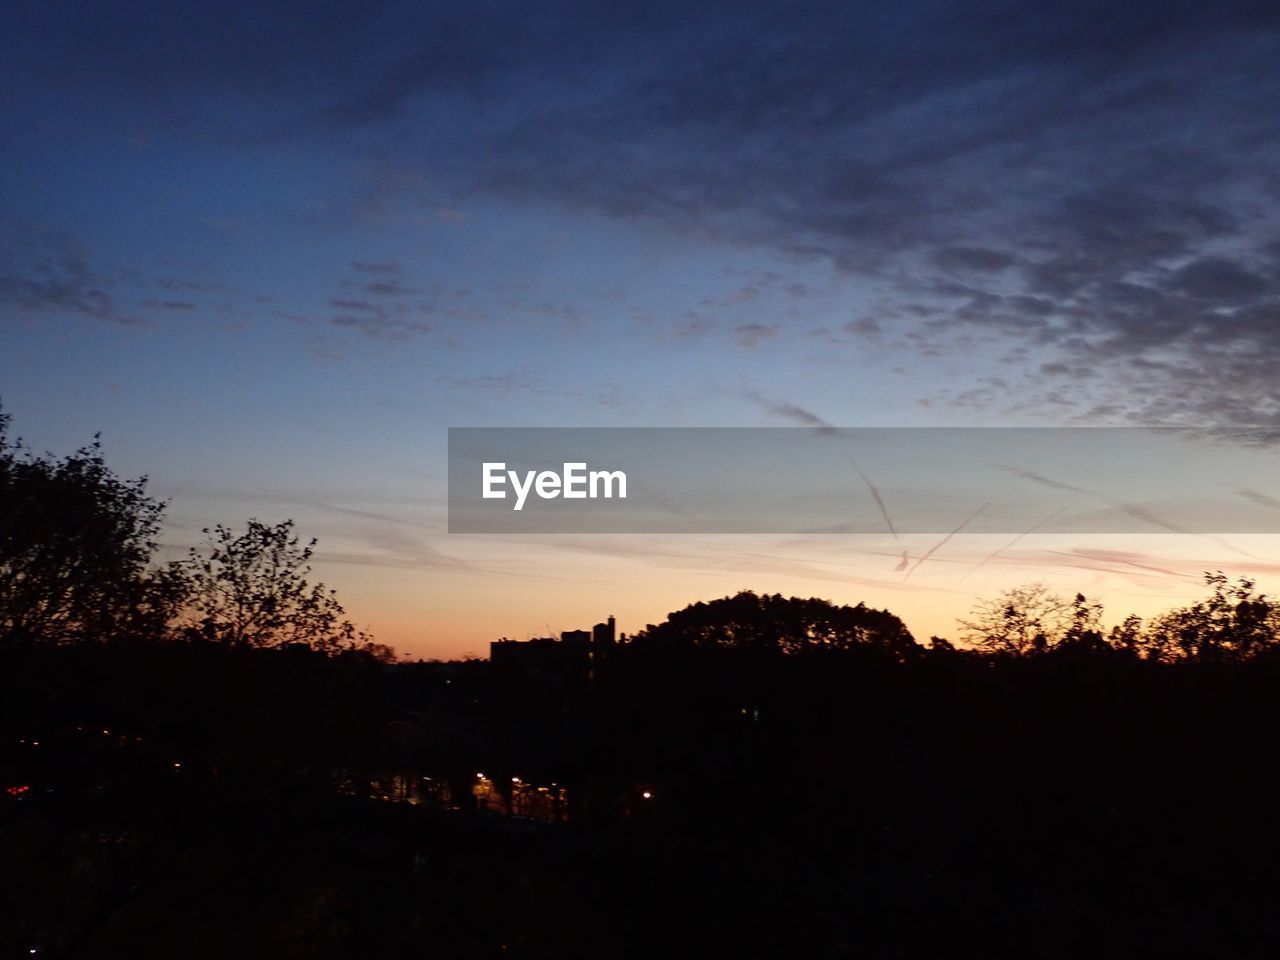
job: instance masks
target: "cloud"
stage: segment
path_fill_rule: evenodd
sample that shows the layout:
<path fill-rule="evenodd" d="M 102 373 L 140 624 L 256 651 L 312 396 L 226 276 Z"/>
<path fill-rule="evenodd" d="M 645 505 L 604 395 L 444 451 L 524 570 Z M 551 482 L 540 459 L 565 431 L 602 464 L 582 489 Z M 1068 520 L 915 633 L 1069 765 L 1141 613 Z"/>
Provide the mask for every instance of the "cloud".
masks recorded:
<path fill-rule="evenodd" d="M 190 301 L 161 300 L 151 299 L 142 300 L 142 305 L 149 308 L 162 310 L 184 312 L 196 310 L 198 305 Z"/>
<path fill-rule="evenodd" d="M 371 339 L 399 342 L 437 332 L 437 325 L 421 318 L 434 315 L 436 311 L 435 294 L 402 284 L 399 278 L 402 268 L 395 262 L 369 262 L 354 260 L 351 267 L 360 277 L 338 282 L 340 293 L 329 299 L 329 305 L 337 311 L 328 321 L 330 326 L 358 332 Z"/>
<path fill-rule="evenodd" d="M 1265 119 L 1280 82 L 1266 67 L 1280 51 L 1276 17 L 1246 3 L 1212 11 L 1181 8 L 1160 15 L 1087 3 L 1051 13 L 978 3 L 960 12 L 925 2 L 875 18 L 855 9 L 703 6 L 693 13 L 660 6 L 626 30 L 609 14 L 589 14 L 575 25 L 584 40 L 566 37 L 554 17 L 532 29 L 525 49 L 487 58 L 471 44 L 466 24 L 448 61 L 412 57 L 327 120 L 345 124 L 393 123 L 400 111 L 441 108 L 454 95 L 454 71 L 475 70 L 481 89 L 502 90 L 508 105 L 471 130 L 487 147 L 482 157 L 461 149 L 470 166 L 452 171 L 460 190 L 662 223 L 671 229 L 809 260 L 821 258 L 864 283 L 903 318 L 898 344 L 927 359 L 984 347 L 1013 370 L 965 397 L 968 404 L 1018 403 L 1050 419 L 1237 423 L 1280 418 L 1280 351 L 1272 334 L 1280 278 L 1274 237 L 1276 137 Z M 784 334 L 777 324 L 759 321 L 730 328 L 741 346 L 757 347 Z M 1043 377 L 1074 382 L 1069 392 L 1047 388 Z M 877 331 L 866 321 L 845 331 L 866 336 Z"/>
<path fill-rule="evenodd" d="M 968 247 L 958 246 L 941 248 L 932 252 L 932 260 L 938 267 L 948 271 L 981 272 L 993 272 L 1002 270 L 1014 264 L 1017 260 L 1007 253 L 983 247 Z"/>
<path fill-rule="evenodd" d="M 894 335 L 876 349 L 902 349 L 930 362 L 968 351 L 1009 368 L 980 387 L 927 397 L 935 406 L 1010 406 L 1051 419 L 1280 425 L 1280 344 L 1272 331 L 1280 300 L 1279 136 L 1271 119 L 1280 93 L 1280 8 L 1250 1 L 1154 6 L 1089 0 L 1050 8 L 984 0 L 958 5 L 926 0 L 892 5 L 655 2 L 635 10 L 563 3 L 487 5 L 386 3 L 357 8 L 322 0 L 317 11 L 289 2 L 255 14 L 252 38 L 236 31 L 236 17 L 192 8 L 146 14 L 94 9 L 71 15 L 34 7 L 18 12 L 0 44 L 0 73 L 31 88 L 90 90 L 142 115 L 145 129 L 254 147 L 284 139 L 360 157 L 395 153 L 397 208 L 431 212 L 497 202 L 643 221 L 703 241 L 831 266 L 872 300 Z M 47 269 L 0 273 L 0 297 L 119 320 L 108 289 L 71 255 Z M 414 298 L 395 262 L 358 259 L 352 265 L 361 298 Z M 424 320 L 349 310 L 333 322 L 377 337 L 422 333 Z M 781 326 L 761 320 L 727 328 L 744 347 L 782 338 Z"/>
<path fill-rule="evenodd" d="M 362 285 L 360 289 L 371 296 L 380 297 L 406 297 L 419 292 L 415 288 L 404 286 L 396 282 L 386 281 L 376 281 Z"/>
<path fill-rule="evenodd" d="M 742 347 L 753 348 L 777 335 L 779 331 L 778 325 L 769 325 L 753 322 L 752 323 L 742 324 L 736 327 L 735 332 L 737 341 Z"/>
<path fill-rule="evenodd" d="M 400 272 L 400 267 L 398 263 L 392 261 L 382 262 L 370 262 L 354 260 L 350 266 L 358 272 L 379 277 L 391 277 L 398 276 Z"/>
<path fill-rule="evenodd" d="M 370 307 L 366 313 L 347 313 L 334 316 L 330 321 L 332 325 L 341 328 L 355 330 L 371 338 L 398 341 L 413 335 L 427 334 L 432 332 L 432 326 L 422 321 L 401 317 L 389 316 L 386 311 L 379 307 Z"/>
<path fill-rule="evenodd" d="M 815 413 L 786 401 L 774 401 L 750 389 L 747 393 L 748 398 L 771 413 L 791 422 L 798 426 L 818 428 L 821 432 L 834 435 L 837 431 L 836 427 Z"/>
<path fill-rule="evenodd" d="M 0 305 L 8 305 L 26 313 L 83 316 L 123 325 L 137 325 L 140 320 L 121 312 L 111 292 L 112 279 L 93 266 L 87 249 L 70 234 L 36 225 L 26 221 L 11 219 L 0 221 Z"/>
<path fill-rule="evenodd" d="M 584 383 L 581 388 L 565 386 L 564 382 L 545 374 L 526 371 L 510 371 L 502 374 L 454 375 L 440 375 L 437 380 L 456 390 L 473 391 L 480 394 L 499 397 L 508 402 L 514 397 L 568 398 L 585 402 L 604 408 L 630 407 L 636 399 L 613 382 Z"/>

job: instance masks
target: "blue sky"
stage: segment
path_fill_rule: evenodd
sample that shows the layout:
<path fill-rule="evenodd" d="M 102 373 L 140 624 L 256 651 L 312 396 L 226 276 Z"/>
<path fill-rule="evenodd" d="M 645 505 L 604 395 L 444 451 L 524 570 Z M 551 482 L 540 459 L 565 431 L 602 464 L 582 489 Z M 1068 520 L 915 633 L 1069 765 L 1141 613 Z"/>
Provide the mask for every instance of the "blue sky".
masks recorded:
<path fill-rule="evenodd" d="M 903 583 L 892 546 L 857 537 L 818 541 L 652 538 L 520 542 L 444 533 L 444 432 L 449 425 L 945 425 L 1179 424 L 1248 427 L 1269 438 L 1280 415 L 1280 162 L 1280 20 L 1270 4 L 1046 5 L 993 3 L 883 5 L 704 3 L 614 9 L 573 4 L 14 5 L 0 44 L 0 395 L 34 445 L 64 452 L 101 429 L 113 464 L 171 500 L 167 541 L 177 550 L 209 523 L 292 516 L 321 540 L 321 571 L 360 622 L 414 654 L 481 652 L 488 638 L 590 623 L 613 610 L 631 630 L 683 603 L 747 587 L 888 604 L 922 635 L 945 630 L 977 595 L 1042 576 L 1145 611 L 1194 593 L 1199 568 L 1238 569 L 1239 555 L 1164 534 L 1115 542 L 1029 543 L 963 584 L 945 561 L 983 555 L 984 544 L 960 538 Z M 1272 567 L 1245 563 L 1265 586 Z"/>

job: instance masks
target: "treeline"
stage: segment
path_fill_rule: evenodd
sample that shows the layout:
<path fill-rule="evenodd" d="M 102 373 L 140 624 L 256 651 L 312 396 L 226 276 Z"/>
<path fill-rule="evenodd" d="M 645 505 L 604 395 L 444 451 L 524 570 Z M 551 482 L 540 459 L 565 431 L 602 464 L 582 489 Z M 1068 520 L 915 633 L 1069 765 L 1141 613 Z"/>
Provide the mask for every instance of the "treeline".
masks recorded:
<path fill-rule="evenodd" d="M 1102 624 L 1103 606 L 1078 593 L 1070 599 L 1053 593 L 1043 582 L 1020 586 L 977 604 L 967 619 L 959 620 L 959 643 L 937 636 L 920 645 L 897 615 L 863 605 L 839 606 L 823 599 L 758 595 L 750 590 L 709 602 L 698 602 L 672 614 L 660 625 L 651 624 L 633 637 L 633 648 L 654 653 L 699 649 L 772 651 L 781 654 L 851 653 L 872 654 L 902 663 L 938 657 L 1021 658 L 1043 656 L 1115 656 L 1151 663 L 1229 663 L 1280 656 L 1280 603 L 1258 591 L 1255 581 L 1242 577 L 1233 581 L 1221 572 L 1204 573 L 1208 597 L 1144 621 L 1132 613 L 1107 631 Z"/>

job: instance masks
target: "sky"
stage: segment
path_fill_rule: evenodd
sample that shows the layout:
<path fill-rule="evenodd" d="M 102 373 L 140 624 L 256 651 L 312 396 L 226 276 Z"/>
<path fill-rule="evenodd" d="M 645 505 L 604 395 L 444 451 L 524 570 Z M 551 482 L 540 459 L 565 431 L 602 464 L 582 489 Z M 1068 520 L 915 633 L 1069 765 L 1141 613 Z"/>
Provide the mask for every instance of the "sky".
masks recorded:
<path fill-rule="evenodd" d="M 1202 595 L 1201 572 L 1217 568 L 1280 591 L 1280 537 L 1172 534 L 979 536 L 788 535 L 465 535 L 446 532 L 447 428 L 465 426 L 1179 426 L 1245 428 L 1255 444 L 1274 443 L 1280 417 L 1280 9 L 1273 3 L 559 3 L 9 3 L 0 40 L 0 402 L 33 447 L 67 453 L 101 430 L 109 464 L 168 502 L 165 555 L 179 557 L 209 524 L 290 518 L 319 542 L 316 575 L 337 589 L 352 619 L 412 657 L 485 656 L 489 640 L 584 627 L 612 613 L 629 633 L 688 603 L 749 589 L 889 607 L 918 635 L 949 635 L 976 600 L 1034 579 L 1104 600 L 1109 620 L 1166 609 Z"/>

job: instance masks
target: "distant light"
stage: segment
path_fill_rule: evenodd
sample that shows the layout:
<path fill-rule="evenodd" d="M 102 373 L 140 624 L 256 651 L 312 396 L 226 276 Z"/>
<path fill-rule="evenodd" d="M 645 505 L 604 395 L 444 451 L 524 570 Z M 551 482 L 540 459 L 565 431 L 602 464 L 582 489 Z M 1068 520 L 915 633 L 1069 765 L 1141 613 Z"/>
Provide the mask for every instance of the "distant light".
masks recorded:
<path fill-rule="evenodd" d="M 511 778 L 512 782 L 517 784 L 521 782 L 519 777 L 514 776 Z"/>
<path fill-rule="evenodd" d="M 477 779 L 482 780 L 482 781 L 487 779 L 483 773 L 477 773 Z"/>
<path fill-rule="evenodd" d="M 181 762 L 177 761 L 174 761 L 172 765 L 174 769 L 180 769 L 181 767 Z"/>
<path fill-rule="evenodd" d="M 653 794 L 648 790 L 642 792 L 642 797 L 647 800 L 652 798 Z"/>

